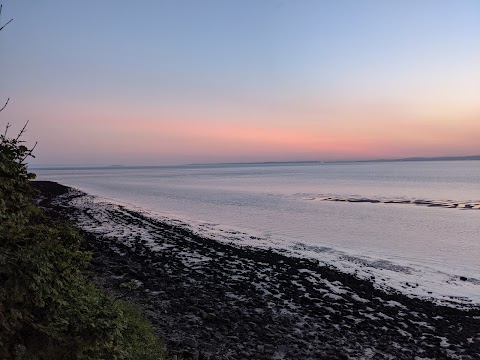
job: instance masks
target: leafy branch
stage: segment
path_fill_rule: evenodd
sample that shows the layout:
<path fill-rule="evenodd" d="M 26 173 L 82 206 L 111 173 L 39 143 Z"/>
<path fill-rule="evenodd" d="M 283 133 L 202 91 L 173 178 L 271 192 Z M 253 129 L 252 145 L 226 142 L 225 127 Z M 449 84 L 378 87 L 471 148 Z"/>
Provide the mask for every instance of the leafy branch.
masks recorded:
<path fill-rule="evenodd" d="M 117 303 L 115 302 L 117 301 L 124 298 L 129 294 L 136 290 L 139 286 L 137 282 L 138 281 L 132 280 L 120 284 L 120 288 L 121 288 L 124 290 L 122 294 L 116 296 L 114 299 L 113 303 Z"/>

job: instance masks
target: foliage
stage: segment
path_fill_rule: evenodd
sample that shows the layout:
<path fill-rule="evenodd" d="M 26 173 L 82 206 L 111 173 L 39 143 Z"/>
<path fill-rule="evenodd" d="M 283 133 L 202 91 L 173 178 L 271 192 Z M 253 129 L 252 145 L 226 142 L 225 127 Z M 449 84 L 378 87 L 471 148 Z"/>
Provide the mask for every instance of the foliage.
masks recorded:
<path fill-rule="evenodd" d="M 30 198 L 32 191 L 28 180 L 33 179 L 36 175 L 28 173 L 25 161 L 28 156 L 31 155 L 31 151 L 26 147 L 20 139 L 25 127 L 16 138 L 10 138 L 7 136 L 9 125 L 7 123 L 5 133 L 0 135 L 0 221 L 3 222 L 7 220 L 15 222 L 19 224 L 25 220 L 25 216 L 21 210 L 30 205 Z M 11 216 L 16 213 L 18 216 Z"/>
<path fill-rule="evenodd" d="M 129 303 L 122 301 L 116 302 L 123 314 L 125 329 L 123 332 L 123 353 L 128 354 L 127 358 L 134 360 L 156 360 L 165 356 L 165 346 L 159 341 L 158 337 L 154 334 L 152 325 L 147 321 L 145 319 L 141 313 Z"/>
<path fill-rule="evenodd" d="M 81 237 L 69 224 L 49 218 L 32 203 L 32 190 L 29 182 L 33 177 L 28 171 L 24 161 L 31 151 L 22 144 L 19 137 L 9 138 L 4 133 L 0 138 L 0 285 L 0 358 L 32 359 L 163 359 L 163 346 L 153 332 L 152 328 L 135 309 L 122 301 L 114 302 L 104 293 L 88 282 L 82 272 L 89 260 L 90 254 L 80 250 Z"/>
<path fill-rule="evenodd" d="M 90 259 L 90 254 L 80 250 L 81 236 L 67 223 L 48 218 L 33 203 L 30 181 L 35 175 L 28 173 L 25 161 L 31 152 L 20 139 L 25 127 L 17 137 L 9 138 L 6 130 L 0 137 L 0 285 L 0 358 L 13 358 L 27 360 L 54 359 L 162 359 L 164 349 L 149 324 L 130 306 L 123 302 L 115 302 L 85 279 L 82 271 Z"/>
<path fill-rule="evenodd" d="M 32 202 L 32 190 L 29 182 L 33 177 L 28 171 L 24 162 L 30 151 L 22 143 L 19 137 L 9 138 L 4 133 L 0 138 L 0 284 L 0 358 L 9 358 L 28 359 L 156 359 L 163 358 L 163 347 L 147 322 L 129 305 L 120 301 L 114 302 L 85 279 L 82 270 L 88 263 L 90 255 L 80 250 L 81 236 L 67 223 L 48 218 Z"/>

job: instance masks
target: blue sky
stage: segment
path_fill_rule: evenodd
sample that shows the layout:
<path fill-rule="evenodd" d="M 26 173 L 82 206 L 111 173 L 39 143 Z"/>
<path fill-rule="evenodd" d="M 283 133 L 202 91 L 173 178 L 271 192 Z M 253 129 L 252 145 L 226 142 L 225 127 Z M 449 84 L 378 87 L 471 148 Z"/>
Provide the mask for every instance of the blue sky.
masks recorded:
<path fill-rule="evenodd" d="M 472 134 L 480 135 L 480 1 L 307 1 L 298 0 L 186 1 L 41 1 L 4 0 L 3 22 L 12 16 L 14 20 L 0 35 L 0 96 L 13 98 L 4 116 L 18 127 L 27 117 L 31 122 L 28 140 L 38 140 L 37 161 L 41 163 L 136 163 L 140 164 L 223 161 L 320 160 L 409 156 L 462 155 L 480 152 L 480 148 L 470 143 Z"/>

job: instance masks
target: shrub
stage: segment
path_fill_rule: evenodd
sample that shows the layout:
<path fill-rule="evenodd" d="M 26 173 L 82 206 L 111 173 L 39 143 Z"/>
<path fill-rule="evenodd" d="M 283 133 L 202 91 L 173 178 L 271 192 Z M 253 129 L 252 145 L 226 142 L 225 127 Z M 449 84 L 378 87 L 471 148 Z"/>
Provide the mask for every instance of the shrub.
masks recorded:
<path fill-rule="evenodd" d="M 115 302 L 86 279 L 82 272 L 90 258 L 90 254 L 80 250 L 81 238 L 77 231 L 65 222 L 50 219 L 31 202 L 33 193 L 29 182 L 33 175 L 29 174 L 24 162 L 30 151 L 16 138 L 9 138 L 5 135 L 0 135 L 0 284 L 0 358 L 43 359 L 162 359 L 164 355 L 163 346 L 154 333 L 152 327 L 132 306 L 120 301 Z"/>

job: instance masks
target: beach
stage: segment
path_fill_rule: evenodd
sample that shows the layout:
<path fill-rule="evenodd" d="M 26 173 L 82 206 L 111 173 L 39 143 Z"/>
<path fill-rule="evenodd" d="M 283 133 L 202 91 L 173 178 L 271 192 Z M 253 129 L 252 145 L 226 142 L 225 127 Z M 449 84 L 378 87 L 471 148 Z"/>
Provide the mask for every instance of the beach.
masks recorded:
<path fill-rule="evenodd" d="M 77 225 L 87 240 L 84 248 L 94 252 L 90 270 L 96 283 L 115 296 L 122 296 L 141 307 L 158 332 L 166 341 L 171 353 L 197 359 L 255 359 L 382 358 L 452 358 L 477 359 L 480 346 L 480 310 L 474 306 L 469 310 L 437 305 L 432 302 L 407 296 L 396 291 L 383 291 L 374 286 L 373 281 L 341 272 L 314 259 L 298 258 L 282 254 L 281 250 L 260 249 L 221 242 L 201 236 L 174 222 L 163 222 L 119 205 L 101 206 L 89 199 L 89 194 L 52 182 L 43 181 L 33 183 L 41 192 L 38 204 L 54 216 L 68 219 Z M 136 289 L 128 293 L 119 285 L 134 280 Z"/>

